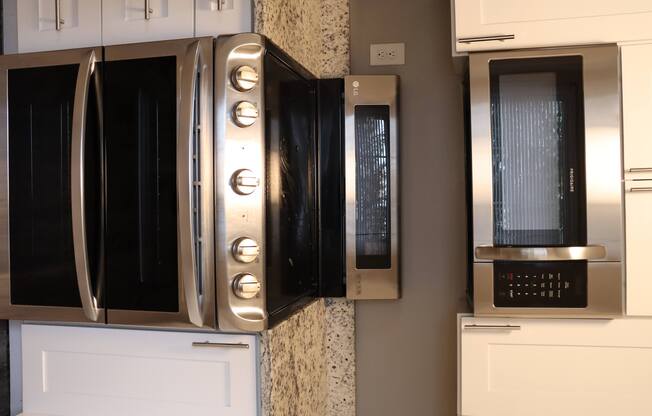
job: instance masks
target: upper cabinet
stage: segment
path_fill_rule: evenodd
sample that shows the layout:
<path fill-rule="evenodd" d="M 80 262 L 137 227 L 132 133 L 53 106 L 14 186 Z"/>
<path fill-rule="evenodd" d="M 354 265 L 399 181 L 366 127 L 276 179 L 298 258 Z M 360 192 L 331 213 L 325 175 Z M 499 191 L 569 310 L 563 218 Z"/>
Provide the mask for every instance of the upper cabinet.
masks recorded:
<path fill-rule="evenodd" d="M 248 0 L 195 0 L 196 14 L 195 36 L 216 36 L 226 34 L 232 34 L 252 31 L 252 1 Z"/>
<path fill-rule="evenodd" d="M 109 45 L 170 39 L 187 38 L 194 36 L 194 0 L 102 0 L 102 36 L 104 45 Z"/>
<path fill-rule="evenodd" d="M 252 31 L 252 0 L 4 0 L 3 15 L 4 53 L 21 53 L 152 41 L 185 38 L 196 36 L 215 36 Z"/>
<path fill-rule="evenodd" d="M 59 49 L 67 49 L 91 46 L 97 46 L 101 44 L 102 10 L 101 0 L 4 0 L 4 44 L 6 53 L 19 52 L 32 52 Z"/>
<path fill-rule="evenodd" d="M 590 1 L 562 0 L 530 1 L 525 6 L 523 0 L 453 0 L 454 50 L 458 52 L 539 47 L 607 43 L 652 39 L 652 2 L 648 0 L 594 0 Z"/>

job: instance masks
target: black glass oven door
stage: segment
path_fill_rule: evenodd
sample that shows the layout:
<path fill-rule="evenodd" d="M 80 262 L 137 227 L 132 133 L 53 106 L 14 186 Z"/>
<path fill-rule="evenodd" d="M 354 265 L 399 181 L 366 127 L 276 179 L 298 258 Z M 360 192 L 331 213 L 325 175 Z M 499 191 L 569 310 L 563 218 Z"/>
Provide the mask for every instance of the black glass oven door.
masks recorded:
<path fill-rule="evenodd" d="M 212 214 L 212 39 L 206 38 L 119 46 L 106 48 L 105 95 L 105 121 L 107 196 L 107 302 L 109 323 L 166 326 L 215 327 Z"/>
<path fill-rule="evenodd" d="M 104 322 L 102 265 L 103 261 L 102 246 L 101 103 L 100 82 L 102 51 L 98 48 L 0 57 L 0 100 L 6 120 L 0 127 L 0 177 L 5 179 L 0 185 L 0 233 L 5 239 L 0 244 L 0 318 L 68 321 L 77 322 Z"/>

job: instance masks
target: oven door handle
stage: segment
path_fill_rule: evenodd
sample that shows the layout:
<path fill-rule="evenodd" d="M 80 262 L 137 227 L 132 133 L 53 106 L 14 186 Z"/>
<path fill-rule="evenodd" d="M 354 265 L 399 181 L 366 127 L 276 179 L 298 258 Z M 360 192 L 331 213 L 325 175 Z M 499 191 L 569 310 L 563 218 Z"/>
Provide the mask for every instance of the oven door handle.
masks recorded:
<path fill-rule="evenodd" d="M 196 75 L 200 61 L 201 50 L 199 41 L 195 41 L 189 46 L 183 62 L 181 82 L 179 121 L 179 136 L 177 140 L 177 186 L 179 271 L 182 283 L 186 307 L 189 321 L 199 327 L 203 327 L 204 319 L 201 306 L 200 297 L 197 272 L 195 247 L 197 236 L 195 232 L 193 213 L 193 157 L 194 153 L 193 142 L 195 131 L 195 93 L 197 89 L 197 79 Z"/>
<path fill-rule="evenodd" d="M 99 310 L 97 299 L 93 294 L 90 276 L 86 238 L 84 192 L 84 151 L 86 131 L 86 116 L 88 105 L 88 98 L 91 78 L 96 68 L 96 60 L 95 51 L 91 50 L 84 57 L 80 63 L 76 84 L 73 109 L 70 168 L 71 202 L 73 242 L 73 248 L 77 280 L 83 311 L 88 320 L 97 323 L 99 316 Z"/>
<path fill-rule="evenodd" d="M 505 247 L 483 246 L 476 247 L 475 252 L 476 258 L 482 260 L 528 261 L 558 261 L 581 260 L 594 260 L 605 259 L 607 252 L 605 246 L 599 245 L 589 245 L 585 246 L 557 247 Z"/>

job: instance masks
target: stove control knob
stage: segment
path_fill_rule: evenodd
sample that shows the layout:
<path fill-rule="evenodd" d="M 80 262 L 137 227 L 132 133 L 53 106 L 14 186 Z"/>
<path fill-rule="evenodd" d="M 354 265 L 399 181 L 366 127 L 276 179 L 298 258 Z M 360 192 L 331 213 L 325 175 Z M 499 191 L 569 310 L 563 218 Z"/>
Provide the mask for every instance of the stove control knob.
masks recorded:
<path fill-rule="evenodd" d="M 259 115 L 258 109 L 255 104 L 247 101 L 241 101 L 234 106 L 232 116 L 235 124 L 241 128 L 248 127 L 254 124 L 257 119 Z"/>
<path fill-rule="evenodd" d="M 258 244 L 255 240 L 248 238 L 244 237 L 238 239 L 233 243 L 232 250 L 232 254 L 235 259 L 239 262 L 244 263 L 250 263 L 255 261 L 258 257 L 260 253 L 260 248 Z"/>
<path fill-rule="evenodd" d="M 261 289 L 261 285 L 258 279 L 252 274 L 244 273 L 236 276 L 233 281 L 233 290 L 236 296 L 243 299 L 251 299 L 255 297 L 259 294 Z"/>
<path fill-rule="evenodd" d="M 231 182 L 232 187 L 235 192 L 241 195 L 248 195 L 253 193 L 259 185 L 260 181 L 258 177 L 250 170 L 246 169 L 242 169 L 235 172 L 232 177 Z"/>
<path fill-rule="evenodd" d="M 231 77 L 232 83 L 237 90 L 244 92 L 252 90 L 257 84 L 259 80 L 259 76 L 257 71 L 252 67 L 247 65 L 243 65 L 233 70 Z"/>

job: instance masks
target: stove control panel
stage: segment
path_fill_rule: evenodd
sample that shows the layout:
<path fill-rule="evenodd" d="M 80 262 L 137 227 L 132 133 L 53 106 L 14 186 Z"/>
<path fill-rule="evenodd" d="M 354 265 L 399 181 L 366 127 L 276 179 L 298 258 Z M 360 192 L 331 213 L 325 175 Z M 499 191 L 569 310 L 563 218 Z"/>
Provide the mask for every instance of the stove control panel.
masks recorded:
<path fill-rule="evenodd" d="M 538 308 L 585 308 L 587 304 L 587 263 L 583 261 L 565 261 L 561 262 L 494 262 L 494 303 L 495 307 Z"/>

